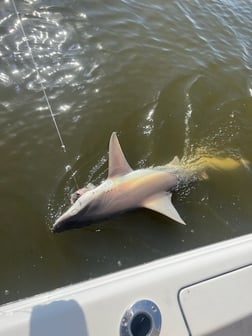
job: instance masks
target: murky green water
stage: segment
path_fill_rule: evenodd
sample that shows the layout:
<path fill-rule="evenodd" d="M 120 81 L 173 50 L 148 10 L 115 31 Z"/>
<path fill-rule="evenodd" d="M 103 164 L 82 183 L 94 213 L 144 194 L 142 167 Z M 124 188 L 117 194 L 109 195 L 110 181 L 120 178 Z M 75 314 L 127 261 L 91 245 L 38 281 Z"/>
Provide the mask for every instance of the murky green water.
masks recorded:
<path fill-rule="evenodd" d="M 182 156 L 201 146 L 206 146 L 217 153 L 234 156 L 241 156 L 252 162 L 252 50 L 251 33 L 252 1 L 145 1 L 129 0 L 117 1 L 15 0 L 31 49 L 59 127 L 67 152 L 63 152 L 28 49 L 11 0 L 2 0 L 0 15 L 0 178 L 1 223 L 0 228 L 0 302 L 2 303 L 139 264 L 210 243 L 251 232 L 252 218 L 251 196 L 252 174 L 244 169 L 228 173 L 213 173 L 208 181 L 196 183 L 174 195 L 174 203 L 188 225 L 184 227 L 149 211 L 132 212 L 86 228 L 54 235 L 50 231 L 50 226 L 68 202 L 69 196 L 76 188 L 71 176 L 74 172 L 79 187 L 88 182 L 98 183 L 106 177 L 108 141 L 112 131 L 118 131 L 120 141 L 130 164 L 137 168 L 154 164 L 159 165 L 169 161 L 176 155 Z M 72 171 L 66 171 L 67 164 L 72 166 Z"/>

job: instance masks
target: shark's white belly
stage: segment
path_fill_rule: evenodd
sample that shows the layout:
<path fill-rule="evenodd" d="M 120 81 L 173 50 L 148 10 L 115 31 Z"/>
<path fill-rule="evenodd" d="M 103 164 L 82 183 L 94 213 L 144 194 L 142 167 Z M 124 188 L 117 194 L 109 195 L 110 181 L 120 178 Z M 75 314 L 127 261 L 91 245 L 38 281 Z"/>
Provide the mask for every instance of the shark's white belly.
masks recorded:
<path fill-rule="evenodd" d="M 112 178 L 113 179 L 108 179 L 100 186 L 99 190 L 96 191 L 100 193 L 101 210 L 109 215 L 112 213 L 119 212 L 140 207 L 142 206 L 144 201 L 162 192 L 168 191 L 176 186 L 177 182 L 176 176 L 164 170 L 146 169 L 143 169 L 134 171 L 126 175 Z"/>

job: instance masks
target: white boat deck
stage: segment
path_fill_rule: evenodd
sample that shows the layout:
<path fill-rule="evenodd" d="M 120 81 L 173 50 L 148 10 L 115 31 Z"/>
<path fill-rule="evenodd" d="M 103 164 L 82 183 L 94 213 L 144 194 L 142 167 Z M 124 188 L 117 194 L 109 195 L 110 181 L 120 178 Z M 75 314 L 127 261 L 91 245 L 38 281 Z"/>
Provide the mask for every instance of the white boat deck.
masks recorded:
<path fill-rule="evenodd" d="M 102 336 L 107 335 L 152 336 L 180 336 L 189 335 L 234 336 L 252 336 L 252 235 L 247 235 L 242 237 L 233 239 L 169 257 L 113 274 L 59 289 L 5 305 L 0 307 L 0 335 L 9 336 L 59 336 Z M 161 314 L 160 334 L 154 327 L 154 321 L 151 315 L 143 311 L 141 316 L 146 317 L 147 323 L 142 329 L 136 327 L 137 323 L 144 324 L 144 319 L 135 319 L 130 315 L 128 320 L 123 319 L 124 329 L 121 324 L 124 312 L 135 303 L 142 300 L 148 300 L 154 302 Z"/>

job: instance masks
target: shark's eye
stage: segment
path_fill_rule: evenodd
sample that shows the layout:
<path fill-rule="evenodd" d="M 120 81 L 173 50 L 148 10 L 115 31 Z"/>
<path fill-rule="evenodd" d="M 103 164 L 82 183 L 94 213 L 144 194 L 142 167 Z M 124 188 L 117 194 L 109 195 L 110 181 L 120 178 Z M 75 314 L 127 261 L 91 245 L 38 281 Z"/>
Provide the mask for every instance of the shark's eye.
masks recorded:
<path fill-rule="evenodd" d="M 71 204 L 74 204 L 78 198 L 84 194 L 85 193 L 95 188 L 95 186 L 90 183 L 85 187 L 80 189 L 73 193 L 70 198 L 71 202 Z"/>

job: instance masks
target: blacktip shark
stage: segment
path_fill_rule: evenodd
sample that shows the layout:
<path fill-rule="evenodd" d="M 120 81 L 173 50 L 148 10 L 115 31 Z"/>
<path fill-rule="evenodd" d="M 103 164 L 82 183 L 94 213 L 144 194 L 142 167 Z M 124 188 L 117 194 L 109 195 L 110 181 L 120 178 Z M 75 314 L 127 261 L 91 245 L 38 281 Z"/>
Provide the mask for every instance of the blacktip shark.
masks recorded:
<path fill-rule="evenodd" d="M 162 166 L 152 167 L 135 170 L 131 168 L 124 155 L 115 132 L 113 132 L 110 139 L 109 148 L 109 160 L 108 175 L 107 179 L 98 186 L 94 186 L 90 184 L 76 192 L 72 198 L 72 206 L 56 220 L 51 230 L 56 233 L 75 228 L 86 226 L 94 222 L 106 219 L 114 215 L 138 208 L 145 208 L 159 213 L 181 224 L 186 224 L 173 205 L 171 199 L 173 191 L 179 189 L 180 186 L 193 180 L 207 178 L 207 168 L 227 170 L 234 169 L 242 165 L 247 165 L 245 160 L 236 160 L 229 158 L 202 157 L 190 163 L 181 161 L 176 157 L 169 163 Z"/>

